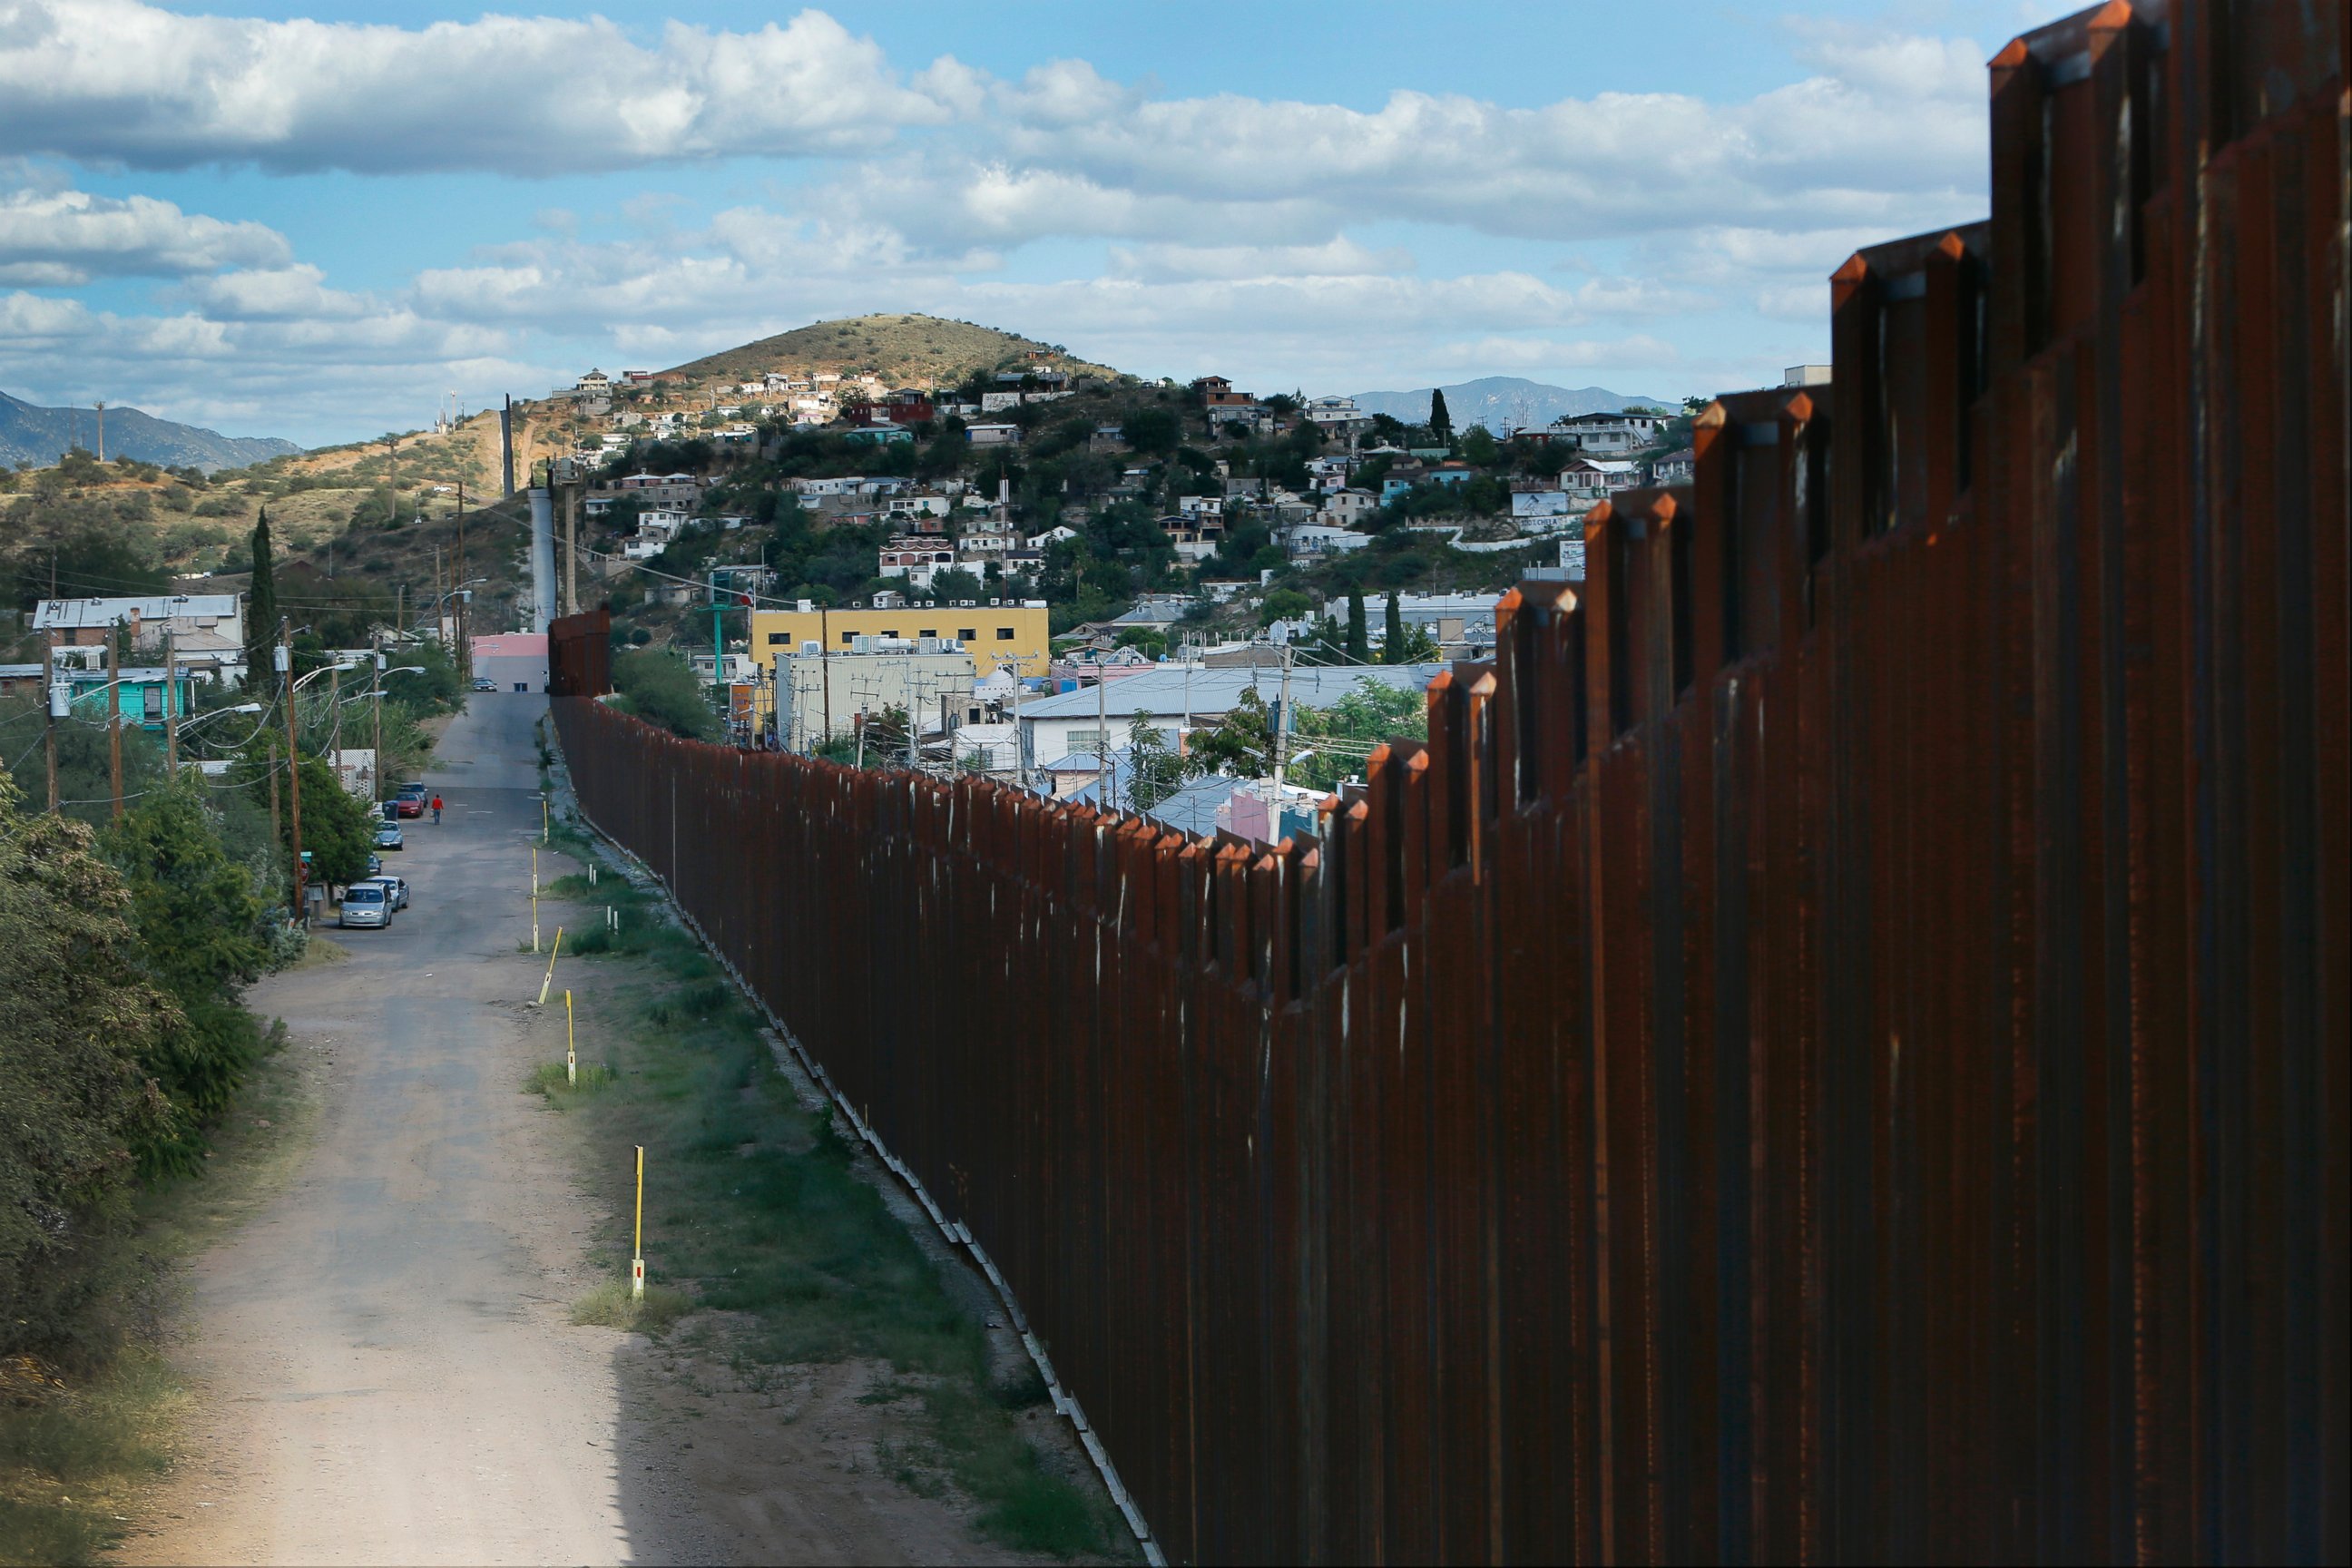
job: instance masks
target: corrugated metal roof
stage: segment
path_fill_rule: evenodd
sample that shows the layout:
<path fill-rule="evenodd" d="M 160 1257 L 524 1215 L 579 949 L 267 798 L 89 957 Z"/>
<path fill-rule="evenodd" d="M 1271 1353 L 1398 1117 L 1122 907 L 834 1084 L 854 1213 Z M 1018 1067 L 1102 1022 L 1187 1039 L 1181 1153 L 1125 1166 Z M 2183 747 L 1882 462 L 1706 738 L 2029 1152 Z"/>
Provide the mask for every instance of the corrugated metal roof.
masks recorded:
<path fill-rule="evenodd" d="M 1446 667 L 1433 663 L 1391 666 L 1295 667 L 1290 677 L 1293 702 L 1324 707 L 1349 694 L 1363 679 L 1406 689 L 1422 689 Z M 1107 714 L 1126 719 L 1145 710 L 1160 717 L 1187 711 L 1187 671 L 1184 666 L 1169 666 L 1106 684 L 1099 704 Z M 1234 668 L 1193 667 L 1189 673 L 1189 709 L 1197 714 L 1229 711 L 1244 689 L 1255 688 L 1269 704 L 1280 694 L 1283 677 L 1278 668 L 1262 666 Z M 1021 719 L 1081 719 L 1096 715 L 1098 699 L 1093 686 L 1023 704 Z"/>
<path fill-rule="evenodd" d="M 36 630 L 110 626 L 136 616 L 142 621 L 202 617 L 230 618 L 239 616 L 240 595 L 132 596 L 108 598 L 49 599 L 39 602 L 34 623 Z"/>

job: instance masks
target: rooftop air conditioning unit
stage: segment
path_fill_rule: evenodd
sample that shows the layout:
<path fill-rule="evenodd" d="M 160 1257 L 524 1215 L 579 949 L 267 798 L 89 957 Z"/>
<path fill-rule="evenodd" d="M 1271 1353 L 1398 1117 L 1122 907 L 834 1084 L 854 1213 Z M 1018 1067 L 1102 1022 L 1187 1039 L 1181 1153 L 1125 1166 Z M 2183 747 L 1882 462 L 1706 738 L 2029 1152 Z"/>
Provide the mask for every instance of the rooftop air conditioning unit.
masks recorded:
<path fill-rule="evenodd" d="M 800 646 L 801 652 L 804 654 L 816 654 L 823 652 L 823 644 L 817 639 L 803 639 Z"/>
<path fill-rule="evenodd" d="M 991 598 L 988 602 L 989 607 L 1001 607 L 1003 602 L 998 598 Z"/>

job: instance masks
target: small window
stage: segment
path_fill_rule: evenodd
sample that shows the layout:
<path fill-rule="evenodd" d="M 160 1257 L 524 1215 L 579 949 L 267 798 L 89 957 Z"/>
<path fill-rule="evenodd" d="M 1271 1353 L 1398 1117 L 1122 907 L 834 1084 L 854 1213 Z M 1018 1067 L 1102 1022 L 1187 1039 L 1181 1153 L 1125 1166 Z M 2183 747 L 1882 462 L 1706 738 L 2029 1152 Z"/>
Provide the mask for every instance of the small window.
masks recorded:
<path fill-rule="evenodd" d="M 852 645 L 856 634 L 845 631 L 840 637 L 841 643 L 845 646 Z"/>
<path fill-rule="evenodd" d="M 790 641 L 790 634 L 782 632 L 770 632 L 767 636 L 767 644 L 772 647 L 785 645 Z"/>
<path fill-rule="evenodd" d="M 919 637 L 931 638 L 938 637 L 937 628 L 921 628 L 919 634 Z"/>
<path fill-rule="evenodd" d="M 957 635 L 960 640 L 970 642 L 978 640 L 976 629 L 972 628 L 960 628 Z"/>
<path fill-rule="evenodd" d="M 898 638 L 900 635 L 897 628 L 884 628 L 877 635 L 884 637 Z"/>
<path fill-rule="evenodd" d="M 1015 640 L 1016 635 L 1014 628 L 1009 627 L 998 627 L 995 634 L 996 640 L 1003 641 Z"/>

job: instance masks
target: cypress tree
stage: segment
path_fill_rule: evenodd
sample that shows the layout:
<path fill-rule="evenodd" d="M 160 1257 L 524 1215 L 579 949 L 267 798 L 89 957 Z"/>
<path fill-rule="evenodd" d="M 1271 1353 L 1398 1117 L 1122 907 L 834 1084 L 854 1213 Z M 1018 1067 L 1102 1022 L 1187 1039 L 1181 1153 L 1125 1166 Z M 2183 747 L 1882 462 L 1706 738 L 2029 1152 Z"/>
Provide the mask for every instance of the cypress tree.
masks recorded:
<path fill-rule="evenodd" d="M 252 572 L 247 613 L 246 639 L 248 684 L 262 691 L 274 690 L 274 653 L 279 616 L 275 595 L 273 558 L 269 528 L 264 508 L 250 537 Z"/>
<path fill-rule="evenodd" d="M 1366 605 L 1360 588 L 1351 586 L 1349 593 L 1346 650 L 1350 662 L 1360 664 L 1370 663 Z"/>
<path fill-rule="evenodd" d="M 1383 662 L 1392 664 L 1403 662 L 1405 652 L 1405 634 L 1399 596 L 1393 588 L 1388 597 L 1385 615 Z"/>
<path fill-rule="evenodd" d="M 1451 428 L 1450 415 L 1442 388 L 1433 390 L 1432 403 L 1429 423 L 1433 435 L 1440 441 L 1450 441 Z"/>

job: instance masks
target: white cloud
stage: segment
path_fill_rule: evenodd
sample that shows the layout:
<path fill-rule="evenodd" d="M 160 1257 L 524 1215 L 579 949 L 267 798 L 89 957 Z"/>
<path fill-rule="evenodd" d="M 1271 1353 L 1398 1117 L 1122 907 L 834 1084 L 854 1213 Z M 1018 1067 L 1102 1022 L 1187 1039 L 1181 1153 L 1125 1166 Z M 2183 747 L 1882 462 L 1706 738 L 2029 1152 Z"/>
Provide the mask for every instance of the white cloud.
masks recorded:
<path fill-rule="evenodd" d="M 279 265 L 291 257 L 285 237 L 263 225 L 185 213 L 173 204 L 142 195 L 118 200 L 74 190 L 26 188 L 0 194 L 0 286 L 50 287 L 80 285 L 100 276 L 182 277 L 231 267 Z"/>
<path fill-rule="evenodd" d="M 878 47 L 817 10 L 748 33 L 724 33 L 673 22 L 646 47 L 610 21 L 492 16 L 420 28 L 184 16 L 134 0 L 0 0 L 0 148 L 159 169 L 249 160 L 277 170 L 350 169 L 369 172 L 488 168 L 528 175 L 716 156 L 844 153 L 872 145 L 879 125 L 939 123 L 953 110 L 898 81 Z"/>
<path fill-rule="evenodd" d="M 1980 210 L 1985 111 L 1981 51 L 1969 42 L 1796 24 L 1803 79 L 1740 101 L 1619 90 L 1517 109 L 1467 96 L 1398 90 L 1370 109 L 1223 94 L 1178 99 L 1067 58 L 1001 79 L 945 56 L 911 73 L 818 10 L 751 32 L 506 16 L 412 27 L 185 16 L 136 0 L 0 0 L 0 289 L 70 289 L 103 276 L 164 278 L 152 315 L 110 314 L 36 293 L 0 294 L 0 343 L 18 386 L 154 385 L 178 407 L 278 406 L 305 439 L 383 428 L 466 375 L 498 376 L 481 390 L 534 391 L 596 362 L 661 365 L 831 315 L 914 309 L 1024 329 L 1145 374 L 1226 371 L 1257 384 L 1332 391 L 1515 371 L 1609 378 L 1648 394 L 1745 382 L 1787 359 L 1752 327 L 1725 342 L 1727 321 L 1825 322 L 1827 273 L 1855 247 Z M 526 177 L 725 158 L 818 158 L 827 170 L 780 172 L 767 201 L 708 215 L 644 179 L 559 209 L 520 199 L 509 237 L 365 292 L 347 291 L 271 228 L 185 213 L 167 200 L 87 196 L 57 178 L 58 158 L 153 168 L 251 163 L 275 173 L 479 170 Z"/>

